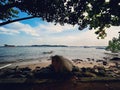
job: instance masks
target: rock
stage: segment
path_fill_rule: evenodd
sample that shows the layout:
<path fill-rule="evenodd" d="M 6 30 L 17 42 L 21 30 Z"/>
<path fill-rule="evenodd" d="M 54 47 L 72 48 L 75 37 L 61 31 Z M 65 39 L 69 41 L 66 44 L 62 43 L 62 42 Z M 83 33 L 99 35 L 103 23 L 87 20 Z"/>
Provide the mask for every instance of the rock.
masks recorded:
<path fill-rule="evenodd" d="M 55 77 L 55 73 L 52 66 L 48 66 L 50 67 L 42 68 L 40 70 L 36 70 L 34 73 L 34 77 L 37 78 L 43 79 L 54 78 Z"/>
<path fill-rule="evenodd" d="M 108 60 L 110 58 L 106 57 L 103 57 L 104 60 Z"/>
<path fill-rule="evenodd" d="M 79 77 L 83 77 L 83 73 L 81 72 L 74 72 L 74 76 Z"/>
<path fill-rule="evenodd" d="M 81 68 L 82 73 L 83 72 L 86 72 L 87 71 L 86 68 L 82 67 L 84 68 Z"/>
<path fill-rule="evenodd" d="M 95 66 L 93 67 L 94 73 L 98 76 L 105 76 L 106 75 L 106 71 L 104 67 L 102 66 Z"/>
<path fill-rule="evenodd" d="M 109 60 L 120 61 L 120 58 L 118 57 L 114 57 L 111 59 Z"/>
<path fill-rule="evenodd" d="M 97 75 L 100 76 L 105 76 L 106 74 L 105 70 L 99 70 Z"/>
<path fill-rule="evenodd" d="M 41 67 L 36 67 L 34 70 L 34 72 L 40 71 Z"/>
<path fill-rule="evenodd" d="M 90 72 L 86 72 L 85 74 L 84 72 L 84 77 L 96 77 L 96 74 Z"/>
<path fill-rule="evenodd" d="M 73 61 L 84 61 L 81 59 L 73 59 Z"/>
<path fill-rule="evenodd" d="M 107 65 L 108 64 L 107 61 L 103 61 L 103 65 Z"/>
<path fill-rule="evenodd" d="M 46 52 L 43 52 L 43 54 L 52 54 L 53 52 L 54 51 L 50 51 Z"/>
<path fill-rule="evenodd" d="M 117 62 L 115 62 L 115 67 L 119 69 L 120 68 L 120 64 Z"/>
<path fill-rule="evenodd" d="M 12 74 L 14 75 L 10 75 L 6 78 L 25 78 L 26 76 L 22 74 Z"/>
<path fill-rule="evenodd" d="M 72 72 L 77 72 L 81 71 L 79 67 L 75 66 L 73 66 Z"/>
<path fill-rule="evenodd" d="M 85 58 L 89 61 L 91 61 L 91 58 Z"/>
<path fill-rule="evenodd" d="M 95 62 L 103 62 L 103 60 L 98 60 Z"/>
<path fill-rule="evenodd" d="M 104 70 L 106 69 L 102 66 L 96 66 L 96 65 L 92 68 L 100 70 Z"/>
<path fill-rule="evenodd" d="M 28 72 L 32 70 L 28 67 L 26 67 L 24 68 L 19 69 L 22 71 L 28 71 Z"/>

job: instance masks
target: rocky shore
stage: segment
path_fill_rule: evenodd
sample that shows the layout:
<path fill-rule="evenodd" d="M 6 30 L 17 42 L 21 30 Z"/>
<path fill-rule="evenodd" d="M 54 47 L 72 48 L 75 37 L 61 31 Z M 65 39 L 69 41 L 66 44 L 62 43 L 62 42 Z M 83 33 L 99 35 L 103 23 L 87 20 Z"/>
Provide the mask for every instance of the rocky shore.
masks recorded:
<path fill-rule="evenodd" d="M 4 85 L 2 84 L 4 83 L 29 83 L 33 84 L 34 83 L 42 84 L 53 83 L 51 84 L 58 82 L 56 83 L 63 82 L 61 83 L 65 82 L 70 83 L 72 80 L 73 85 L 78 83 L 89 82 L 120 82 L 120 67 L 119 62 L 112 62 L 104 60 L 99 60 L 95 61 L 94 59 L 86 58 L 89 60 L 85 61 L 80 59 L 76 59 L 72 60 L 73 66 L 74 64 L 72 71 L 69 73 L 64 72 L 60 73 L 55 71 L 55 69 L 52 64 L 50 59 L 48 62 L 34 64 L 24 65 L 12 67 L 7 67 L 0 70 L 0 85 L 2 89 Z M 120 88 L 119 86 L 119 89 L 111 89 L 114 90 L 119 90 Z M 84 90 L 89 90 L 87 89 L 81 89 Z M 110 90 L 108 89 L 102 89 L 105 90 Z M 46 89 L 44 90 L 48 90 L 50 89 Z M 88 86 L 90 87 L 89 84 Z M 93 89 L 88 89 L 91 90 Z M 77 90 L 76 88 L 75 90 Z M 95 90 L 94 88 L 93 90 Z"/>

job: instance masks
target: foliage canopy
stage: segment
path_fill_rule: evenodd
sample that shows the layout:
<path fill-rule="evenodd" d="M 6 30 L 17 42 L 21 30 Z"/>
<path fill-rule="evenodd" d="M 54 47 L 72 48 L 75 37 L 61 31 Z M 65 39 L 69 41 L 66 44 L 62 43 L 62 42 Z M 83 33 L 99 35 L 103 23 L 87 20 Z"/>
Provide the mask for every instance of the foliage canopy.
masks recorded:
<path fill-rule="evenodd" d="M 63 24 L 66 23 L 74 25 L 79 25 L 79 29 L 81 30 L 87 27 L 89 27 L 89 29 L 97 29 L 99 30 L 94 33 L 98 34 L 101 38 L 104 38 L 106 36 L 105 29 L 111 26 L 119 26 L 120 24 L 120 0 L 0 0 L 0 20 L 5 21 L 1 23 L 0 24 L 0 25 L 4 25 L 12 22 L 14 18 L 20 18 L 16 15 L 18 14 L 18 9 L 20 12 L 24 12 L 28 14 L 29 18 L 18 19 L 18 20 L 22 20 L 32 18 L 36 18 L 34 17 L 41 18 L 46 21 L 49 22 L 54 22 L 55 24 L 60 23 L 61 25 L 65 25 Z M 17 21 L 16 19 L 15 21 Z"/>
<path fill-rule="evenodd" d="M 114 37 L 113 39 L 109 41 L 108 46 L 107 45 L 106 50 L 110 51 L 114 53 L 120 52 L 120 33 L 118 38 L 116 38 Z"/>

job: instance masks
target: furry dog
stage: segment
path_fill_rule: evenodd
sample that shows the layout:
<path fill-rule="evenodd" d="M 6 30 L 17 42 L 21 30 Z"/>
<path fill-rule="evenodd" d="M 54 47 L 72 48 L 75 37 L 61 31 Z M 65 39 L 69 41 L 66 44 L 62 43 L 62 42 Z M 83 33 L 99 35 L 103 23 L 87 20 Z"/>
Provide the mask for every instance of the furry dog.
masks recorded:
<path fill-rule="evenodd" d="M 56 73 L 57 72 L 63 73 L 66 72 L 71 72 L 73 68 L 73 66 L 72 62 L 62 56 L 56 55 L 51 57 L 52 61 L 52 65 L 54 68 Z"/>

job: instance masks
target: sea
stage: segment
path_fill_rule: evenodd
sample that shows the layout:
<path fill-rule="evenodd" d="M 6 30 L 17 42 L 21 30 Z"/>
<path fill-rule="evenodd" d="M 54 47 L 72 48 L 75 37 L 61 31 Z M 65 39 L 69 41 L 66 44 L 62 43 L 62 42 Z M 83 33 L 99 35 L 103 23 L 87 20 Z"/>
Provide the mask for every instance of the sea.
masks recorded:
<path fill-rule="evenodd" d="M 103 59 L 103 57 L 107 57 L 105 53 L 106 52 L 104 48 L 88 47 L 84 47 L 80 46 L 82 47 L 74 46 L 71 46 L 67 47 L 0 47 L 0 63 L 7 62 L 18 62 L 29 61 L 40 60 L 42 61 L 50 59 L 50 57 L 56 55 L 60 55 L 65 57 L 71 60 L 74 59 L 81 59 L 86 60 L 87 58 L 91 58 L 96 60 L 99 59 Z M 49 53 L 50 52 L 52 53 Z"/>

